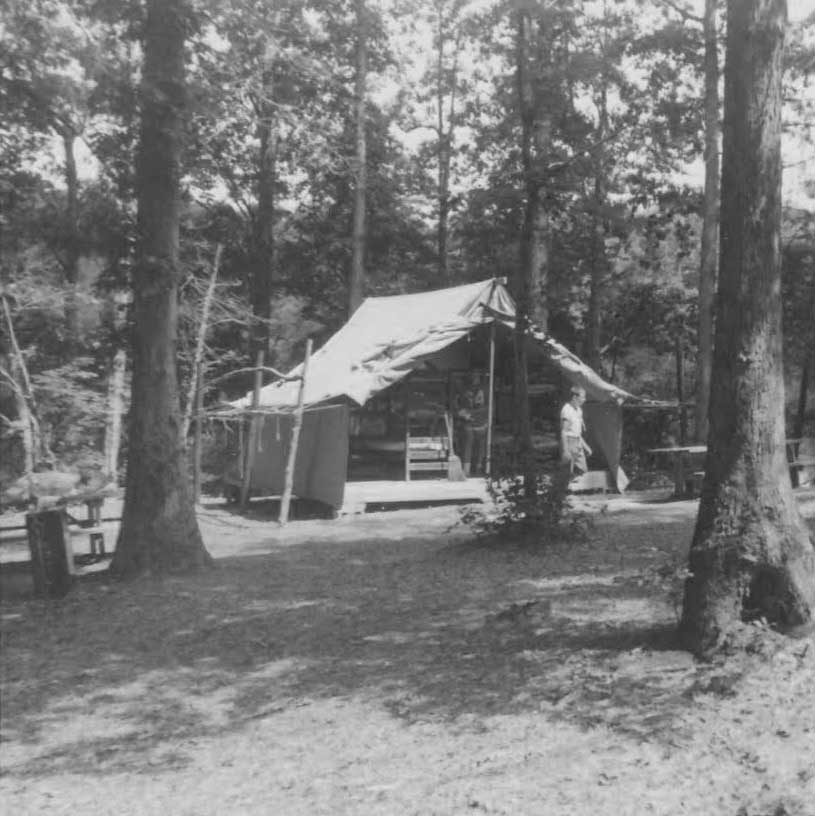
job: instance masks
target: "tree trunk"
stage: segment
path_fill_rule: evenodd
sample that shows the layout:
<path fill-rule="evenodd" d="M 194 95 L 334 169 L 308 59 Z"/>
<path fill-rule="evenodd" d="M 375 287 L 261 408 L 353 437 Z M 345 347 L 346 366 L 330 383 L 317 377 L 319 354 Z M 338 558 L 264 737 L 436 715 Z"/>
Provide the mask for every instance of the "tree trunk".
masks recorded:
<path fill-rule="evenodd" d="M 809 344 L 801 364 L 801 377 L 797 405 L 796 415 L 793 430 L 792 437 L 800 439 L 804 435 L 809 386 L 810 382 L 810 372 L 815 364 L 815 319 L 813 319 L 809 334 Z M 815 267 L 813 267 L 813 275 L 811 285 L 810 314 L 815 316 Z"/>
<path fill-rule="evenodd" d="M 448 256 L 450 201 L 450 182 L 456 111 L 456 87 L 458 71 L 459 36 L 451 37 L 445 24 L 445 2 L 436 2 L 437 22 L 436 63 L 436 92 L 438 155 L 437 182 L 438 213 L 437 236 L 437 258 L 439 279 L 447 283 L 450 282 L 449 260 Z M 453 49 L 452 64 L 449 80 L 449 106 L 445 113 L 445 44 L 451 40 Z"/>
<path fill-rule="evenodd" d="M 719 98 L 718 87 L 719 77 L 716 14 L 718 0 L 705 0 L 704 19 L 703 23 L 705 44 L 704 61 L 705 88 L 704 115 L 705 142 L 704 146 L 705 178 L 703 202 L 700 260 L 698 318 L 698 342 L 694 428 L 694 439 L 702 444 L 707 438 L 713 350 L 714 295 L 716 286 L 719 215 Z"/>
<path fill-rule="evenodd" d="M 536 478 L 529 403 L 528 360 L 526 337 L 534 307 L 534 294 L 540 291 L 539 270 L 545 267 L 545 252 L 541 258 L 540 230 L 542 215 L 540 196 L 540 182 L 537 166 L 539 156 L 533 143 L 536 128 L 534 95 L 530 73 L 529 59 L 531 22 L 526 11 L 520 10 L 517 17 L 517 54 L 516 78 L 521 118 L 521 148 L 526 197 L 525 209 L 520 241 L 520 264 L 515 286 L 516 314 L 514 338 L 515 389 L 517 432 L 516 446 L 526 495 L 530 497 L 536 493 Z M 546 323 L 538 328 L 546 332 Z"/>
<path fill-rule="evenodd" d="M 278 140 L 276 114 L 273 102 L 274 96 L 273 60 L 265 69 L 261 92 L 256 102 L 256 113 L 258 121 L 259 158 L 257 188 L 257 206 L 254 236 L 251 289 L 254 322 L 253 341 L 253 353 L 269 350 L 270 338 L 271 301 L 274 289 L 275 263 L 274 222 Z"/>
<path fill-rule="evenodd" d="M 105 425 L 103 475 L 107 482 L 118 483 L 118 463 L 121 439 L 121 430 L 124 405 L 124 398 L 126 363 L 127 357 L 125 349 L 120 348 L 116 350 L 112 360 L 108 380 L 107 414 Z"/>
<path fill-rule="evenodd" d="M 362 302 L 364 296 L 365 274 L 366 220 L 367 173 L 366 110 L 367 48 L 366 15 L 365 0 L 356 0 L 356 16 L 357 32 L 355 88 L 356 150 L 354 178 L 354 203 L 351 266 L 349 284 L 349 317 L 353 314 Z"/>
<path fill-rule="evenodd" d="M 67 332 L 66 355 L 71 356 L 79 341 L 77 294 L 80 251 L 79 218 L 79 185 L 75 154 L 75 146 L 76 136 L 73 130 L 64 126 L 60 131 L 65 157 L 65 166 L 64 170 L 67 192 L 65 257 L 63 268 L 67 288 L 64 308 Z"/>
<path fill-rule="evenodd" d="M 681 632 L 685 646 L 702 655 L 717 651 L 746 620 L 762 618 L 781 627 L 809 622 L 815 610 L 815 547 L 792 494 L 785 453 L 784 386 L 782 361 L 780 224 L 781 220 L 781 86 L 786 0 L 728 0 L 720 262 L 706 475 L 689 560 L 691 576 L 686 582 Z"/>
<path fill-rule="evenodd" d="M 444 31 L 442 10 L 438 9 L 439 18 L 437 56 L 437 123 L 438 145 L 438 210 L 437 243 L 438 269 L 440 280 L 448 282 L 449 277 L 448 262 L 449 181 L 451 162 L 451 146 L 452 133 L 446 129 L 444 118 L 444 92 L 443 83 L 444 61 Z M 451 109 L 453 104 L 451 98 Z"/>
<path fill-rule="evenodd" d="M 197 395 L 201 388 L 200 375 L 203 370 L 205 344 L 209 321 L 209 314 L 214 297 L 223 246 L 218 243 L 208 285 L 202 305 L 201 314 L 197 335 L 190 379 L 182 422 L 181 433 L 182 444 L 187 445 L 189 430 L 197 400 Z"/>
<path fill-rule="evenodd" d="M 119 576 L 193 568 L 212 563 L 202 543 L 193 504 L 184 449 L 181 444 L 176 355 L 179 216 L 179 187 L 185 94 L 184 61 L 186 18 L 190 11 L 184 0 L 147 0 L 144 36 L 144 64 L 142 84 L 141 136 L 137 167 L 138 205 L 138 244 L 134 273 L 133 328 L 133 372 L 125 501 L 120 532 L 110 571 Z"/>
<path fill-rule="evenodd" d="M 604 214 L 607 202 L 605 140 L 608 127 L 608 101 L 607 82 L 604 68 L 600 80 L 599 98 L 596 100 L 599 113 L 599 119 L 596 133 L 597 145 L 595 158 L 594 197 L 594 205 L 589 297 L 586 332 L 585 354 L 586 362 L 598 373 L 602 373 L 601 344 L 603 294 L 607 270 L 606 247 L 606 221 Z"/>
<path fill-rule="evenodd" d="M 681 329 L 677 327 L 677 333 L 674 339 L 674 348 L 676 379 L 676 395 L 679 406 L 679 445 L 685 445 L 687 440 L 687 418 L 685 405 L 684 370 L 684 358 L 681 335 Z"/>
<path fill-rule="evenodd" d="M 43 463 L 54 465 L 55 458 L 41 429 L 34 395 L 24 356 L 18 343 L 11 313 L 6 297 L 0 292 L 0 301 L 6 324 L 11 354 L 11 366 L 8 375 L 14 393 L 18 419 L 21 428 L 26 476 L 33 472 Z"/>

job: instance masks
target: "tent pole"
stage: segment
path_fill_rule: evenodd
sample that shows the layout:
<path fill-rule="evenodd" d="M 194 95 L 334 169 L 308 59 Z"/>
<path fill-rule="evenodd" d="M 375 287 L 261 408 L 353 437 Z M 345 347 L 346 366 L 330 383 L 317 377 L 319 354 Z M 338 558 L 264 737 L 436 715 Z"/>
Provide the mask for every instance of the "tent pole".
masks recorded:
<path fill-rule="evenodd" d="M 493 321 L 490 328 L 489 361 L 488 402 L 488 417 L 486 447 L 485 474 L 488 479 L 491 475 L 492 455 L 492 442 L 494 410 L 494 381 L 495 359 L 495 322 Z"/>
<path fill-rule="evenodd" d="M 257 411 L 260 400 L 260 392 L 262 385 L 264 358 L 264 352 L 262 348 L 257 352 L 252 401 L 252 411 L 247 438 L 247 443 L 240 499 L 241 506 L 246 507 L 249 497 L 251 485 L 251 476 L 255 457 L 259 424 L 259 416 Z"/>
<path fill-rule="evenodd" d="M 307 341 L 299 388 L 297 407 L 294 414 L 291 439 L 284 480 L 284 490 L 281 499 L 279 522 L 281 526 L 286 525 L 289 519 L 289 511 L 293 489 L 294 475 L 300 432 L 303 420 L 306 382 L 312 347 L 312 341 L 310 337 Z"/>

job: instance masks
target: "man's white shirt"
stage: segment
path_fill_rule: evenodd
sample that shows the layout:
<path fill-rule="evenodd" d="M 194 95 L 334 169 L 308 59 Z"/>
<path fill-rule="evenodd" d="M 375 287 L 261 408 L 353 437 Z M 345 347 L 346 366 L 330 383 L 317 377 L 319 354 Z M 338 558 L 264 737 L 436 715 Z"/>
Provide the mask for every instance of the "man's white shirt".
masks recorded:
<path fill-rule="evenodd" d="M 581 438 L 584 430 L 583 414 L 581 409 L 570 402 L 563 405 L 561 412 L 561 429 L 563 434 L 568 437 Z"/>

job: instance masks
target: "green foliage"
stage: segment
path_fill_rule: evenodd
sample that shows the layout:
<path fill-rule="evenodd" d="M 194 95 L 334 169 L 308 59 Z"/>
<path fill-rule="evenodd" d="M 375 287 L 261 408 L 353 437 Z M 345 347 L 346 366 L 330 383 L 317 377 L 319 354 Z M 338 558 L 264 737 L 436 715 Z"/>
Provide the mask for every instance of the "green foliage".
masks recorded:
<path fill-rule="evenodd" d="M 49 434 L 51 448 L 59 460 L 81 470 L 98 470 L 101 464 L 106 400 L 104 381 L 95 369 L 93 359 L 79 357 L 59 367 L 43 371 L 32 376 L 41 421 Z"/>
<path fill-rule="evenodd" d="M 535 150 L 534 163 L 548 215 L 550 333 L 581 354 L 593 271 L 602 270 L 603 303 L 599 350 L 604 373 L 631 391 L 655 397 L 676 397 L 675 338 L 686 363 L 686 394 L 691 394 L 694 374 L 699 196 L 684 189 L 675 172 L 700 155 L 701 25 L 680 18 L 672 3 L 643 15 L 640 3 L 500 2 L 473 5 L 457 0 L 421 0 L 410 4 L 368 4 L 366 27 L 369 47 L 367 292 L 378 296 L 517 273 L 525 200 L 516 78 L 516 18 L 520 9 L 528 13 L 536 116 L 547 112 L 550 137 Z M 258 196 L 263 127 L 273 120 L 275 162 L 271 244 L 262 246 L 261 261 L 272 280 L 271 364 L 284 368 L 297 360 L 306 335 L 322 341 L 345 320 L 353 202 L 353 58 L 356 20 L 351 0 L 198 0 L 190 5 L 187 140 L 184 153 L 178 352 L 183 394 L 186 390 L 209 267 L 217 243 L 225 247 L 205 354 L 207 380 L 251 364 L 252 282 L 259 260 L 258 237 L 265 229 Z M 138 135 L 142 5 L 90 0 L 9 0 L 0 35 L 0 103 L 9 114 L 0 125 L 0 279 L 10 296 L 19 339 L 44 405 L 52 400 L 77 421 L 75 434 L 56 416 L 49 418 L 61 456 L 85 456 L 86 440 L 99 440 L 91 416 L 103 391 L 108 355 L 127 335 L 115 313 L 129 284 L 136 233 L 133 159 Z M 787 367 L 796 378 L 811 343 L 812 223 L 802 214 L 789 212 L 783 290 Z M 788 55 L 789 132 L 804 143 L 811 135 L 812 24 L 793 27 Z M 439 172 L 445 150 L 450 150 L 448 271 L 441 281 L 436 257 Z M 75 224 L 65 188 L 64 136 L 73 138 L 81 161 Z M 81 255 L 81 286 L 72 293 L 64 279 L 74 249 Z M 72 337 L 67 295 L 77 297 L 79 337 Z M 249 387 L 249 378 L 223 383 L 229 397 Z M 545 519 L 549 510 L 525 508 L 520 517 Z"/>
<path fill-rule="evenodd" d="M 492 472 L 487 484 L 490 501 L 484 505 L 473 505 L 462 508 L 459 521 L 466 526 L 479 538 L 494 542 L 518 541 L 546 547 L 555 543 L 584 541 L 590 529 L 590 520 L 586 514 L 574 510 L 566 489 L 566 483 L 557 469 L 557 465 L 550 459 L 537 462 L 534 489 L 530 494 L 526 488 L 515 457 L 511 454 L 498 454 L 492 461 Z"/>

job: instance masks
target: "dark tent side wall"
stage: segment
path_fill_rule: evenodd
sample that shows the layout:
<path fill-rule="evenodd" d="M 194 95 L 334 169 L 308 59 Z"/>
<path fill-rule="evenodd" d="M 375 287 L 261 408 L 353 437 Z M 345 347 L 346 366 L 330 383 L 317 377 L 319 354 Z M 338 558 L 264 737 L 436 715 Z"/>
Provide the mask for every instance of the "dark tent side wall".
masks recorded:
<path fill-rule="evenodd" d="M 347 471 L 349 436 L 349 410 L 347 405 L 326 405 L 307 409 L 303 417 L 294 469 L 293 491 L 296 496 L 322 502 L 338 511 L 343 503 Z M 262 423 L 252 467 L 251 488 L 253 493 L 269 496 L 283 495 L 285 481 L 285 469 L 288 459 L 294 418 L 292 414 L 270 412 L 262 415 Z"/>

